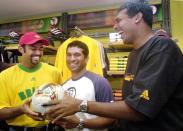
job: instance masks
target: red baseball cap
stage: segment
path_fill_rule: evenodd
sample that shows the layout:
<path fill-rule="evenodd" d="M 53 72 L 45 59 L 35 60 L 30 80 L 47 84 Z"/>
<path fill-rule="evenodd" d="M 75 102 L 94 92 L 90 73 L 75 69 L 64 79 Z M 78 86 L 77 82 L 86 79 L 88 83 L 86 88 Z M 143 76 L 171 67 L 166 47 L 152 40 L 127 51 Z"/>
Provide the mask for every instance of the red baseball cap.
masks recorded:
<path fill-rule="evenodd" d="M 38 42 L 40 42 L 44 45 L 48 46 L 49 44 L 48 40 L 45 39 L 38 34 L 39 33 L 33 32 L 28 32 L 23 35 L 21 37 L 19 41 L 19 45 L 21 46 L 26 45 L 30 45 L 34 44 Z"/>

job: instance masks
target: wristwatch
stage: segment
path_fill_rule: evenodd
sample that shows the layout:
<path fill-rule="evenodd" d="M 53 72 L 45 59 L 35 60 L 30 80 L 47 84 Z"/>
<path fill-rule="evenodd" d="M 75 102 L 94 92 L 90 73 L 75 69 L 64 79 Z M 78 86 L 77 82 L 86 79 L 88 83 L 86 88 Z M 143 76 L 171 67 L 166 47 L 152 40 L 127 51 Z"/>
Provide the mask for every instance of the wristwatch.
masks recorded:
<path fill-rule="evenodd" d="M 83 100 L 80 105 L 80 112 L 87 112 L 87 107 L 88 109 L 87 104 L 87 100 Z"/>
<path fill-rule="evenodd" d="M 84 121 L 81 117 L 80 119 L 80 123 L 75 127 L 78 128 L 80 130 L 82 130 L 84 127 Z"/>

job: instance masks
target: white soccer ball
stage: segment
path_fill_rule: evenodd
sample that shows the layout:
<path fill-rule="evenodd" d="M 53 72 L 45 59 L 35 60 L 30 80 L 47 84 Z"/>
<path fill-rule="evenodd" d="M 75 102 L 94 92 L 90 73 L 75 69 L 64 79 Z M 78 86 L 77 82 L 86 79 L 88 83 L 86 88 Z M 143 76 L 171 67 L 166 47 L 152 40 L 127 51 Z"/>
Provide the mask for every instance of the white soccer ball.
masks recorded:
<path fill-rule="evenodd" d="M 45 84 L 36 89 L 32 97 L 32 110 L 36 112 L 42 113 L 42 114 L 50 107 L 48 106 L 42 106 L 43 104 L 53 101 L 62 99 L 64 95 L 64 91 L 61 86 L 62 85 L 58 85 L 51 83 L 47 84 Z"/>

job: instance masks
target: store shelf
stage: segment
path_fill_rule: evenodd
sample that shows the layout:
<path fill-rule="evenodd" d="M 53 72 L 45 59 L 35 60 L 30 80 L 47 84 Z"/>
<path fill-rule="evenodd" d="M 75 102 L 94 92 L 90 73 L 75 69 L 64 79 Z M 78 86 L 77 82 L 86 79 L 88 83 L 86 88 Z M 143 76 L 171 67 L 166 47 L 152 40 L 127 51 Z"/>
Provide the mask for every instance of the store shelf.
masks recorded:
<path fill-rule="evenodd" d="M 162 0 L 150 0 L 149 3 L 153 5 L 157 5 L 162 3 Z"/>
<path fill-rule="evenodd" d="M 116 75 L 124 75 L 125 73 L 125 71 L 107 71 L 107 73 L 109 76 Z"/>
<path fill-rule="evenodd" d="M 57 51 L 57 48 L 56 48 L 52 46 L 45 46 L 44 49 L 44 55 L 56 55 Z"/>
<path fill-rule="evenodd" d="M 123 41 L 119 41 L 121 42 L 111 42 L 107 45 L 109 45 L 109 48 L 120 49 L 132 50 L 133 49 L 133 45 L 128 45 L 123 43 Z"/>
<path fill-rule="evenodd" d="M 122 90 L 120 89 L 114 89 L 113 91 L 113 95 L 114 101 L 121 101 L 122 99 Z"/>
<path fill-rule="evenodd" d="M 44 46 L 44 55 L 55 55 L 57 53 L 57 49 L 55 47 L 49 46 Z M 21 55 L 19 51 L 18 50 L 18 46 L 17 45 L 11 46 L 13 45 L 9 46 L 7 45 L 5 48 L 5 50 L 13 52 L 19 55 Z"/>

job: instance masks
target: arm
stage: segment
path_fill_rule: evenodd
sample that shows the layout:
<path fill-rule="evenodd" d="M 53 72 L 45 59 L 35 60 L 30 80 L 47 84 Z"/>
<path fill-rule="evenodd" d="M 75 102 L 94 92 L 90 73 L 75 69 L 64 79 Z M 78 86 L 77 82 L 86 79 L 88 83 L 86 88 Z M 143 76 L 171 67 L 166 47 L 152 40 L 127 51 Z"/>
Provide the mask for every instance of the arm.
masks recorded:
<path fill-rule="evenodd" d="M 144 116 L 140 113 L 136 111 L 125 103 L 125 101 L 121 101 L 109 103 L 104 103 L 89 101 L 88 104 L 88 112 L 94 114 L 99 115 L 105 117 L 120 119 L 120 118 L 125 119 L 136 121 L 143 120 L 144 118 Z"/>
<path fill-rule="evenodd" d="M 123 101 L 108 103 L 107 101 L 106 103 L 98 102 L 88 101 L 88 113 L 94 114 L 97 115 L 104 117 L 115 118 L 117 119 L 120 118 L 132 120 L 143 120 L 144 118 L 144 116 L 138 112 L 133 109 L 129 106 Z M 48 111 L 46 111 L 45 115 L 47 115 L 52 118 L 56 118 L 52 121 L 54 122 L 58 120 L 63 117 L 75 114 L 76 112 L 80 112 L 80 104 L 82 100 L 75 99 L 67 95 L 65 95 L 64 98 L 64 100 L 56 102 L 52 102 L 53 106 L 50 107 Z"/>
<path fill-rule="evenodd" d="M 88 119 L 84 120 L 83 124 L 84 122 L 84 127 L 87 128 L 94 129 L 98 129 L 105 128 L 114 122 L 114 120 L 112 119 L 102 117 L 98 117 L 94 119 Z"/>
<path fill-rule="evenodd" d="M 23 112 L 20 106 L 18 107 L 10 107 L 12 108 L 8 107 L 7 107 L 0 109 L 0 120 L 5 120 L 13 118 L 23 114 Z"/>
<path fill-rule="evenodd" d="M 102 117 L 96 117 L 98 118 L 90 119 L 84 119 L 82 123 L 83 123 L 83 127 L 85 128 L 94 129 L 98 129 L 105 128 L 111 124 L 113 124 L 111 123 L 115 120 L 111 119 Z M 55 124 L 56 124 L 65 128 L 66 129 L 68 129 L 77 128 L 78 124 L 79 126 L 80 120 L 76 115 L 71 115 L 73 116 L 69 116 L 62 118 L 55 122 Z"/>
<path fill-rule="evenodd" d="M 15 107 L 5 107 L 1 109 L 0 110 L 0 120 L 5 120 L 14 118 L 19 116 L 25 114 L 35 120 L 43 120 L 42 116 L 39 115 L 41 114 L 32 111 L 29 107 L 31 100 L 27 100 L 23 105 Z"/>

